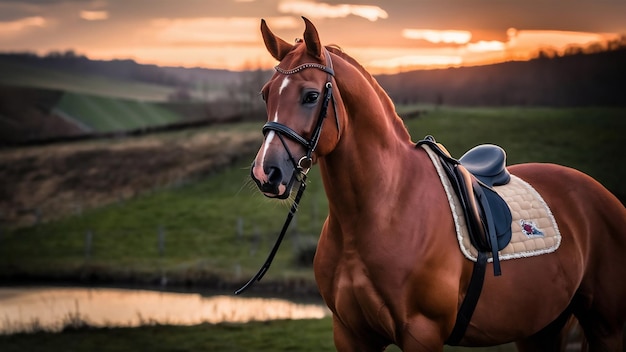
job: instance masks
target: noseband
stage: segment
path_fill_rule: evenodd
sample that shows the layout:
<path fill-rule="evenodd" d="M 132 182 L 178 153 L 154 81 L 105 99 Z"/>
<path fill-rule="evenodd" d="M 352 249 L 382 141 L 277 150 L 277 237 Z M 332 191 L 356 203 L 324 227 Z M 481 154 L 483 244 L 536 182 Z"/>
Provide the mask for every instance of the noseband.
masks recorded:
<path fill-rule="evenodd" d="M 312 155 L 316 148 L 319 141 L 324 120 L 327 115 L 328 106 L 332 96 L 332 79 L 334 72 L 331 57 L 328 51 L 324 50 L 328 66 L 316 63 L 306 63 L 298 66 L 292 69 L 286 70 L 278 66 L 274 67 L 276 71 L 284 75 L 290 75 L 301 71 L 308 68 L 314 68 L 319 69 L 327 73 L 327 81 L 324 87 L 324 95 L 318 118 L 310 139 L 308 140 L 289 127 L 278 122 L 271 121 L 266 123 L 262 129 L 264 136 L 270 131 L 276 132 L 287 152 L 293 165 L 295 170 L 298 170 L 302 174 L 306 174 L 312 165 Z M 284 140 L 283 135 L 302 145 L 306 151 L 306 155 L 297 162 L 296 161 Z M 339 130 L 339 122 L 334 103 L 333 108 L 337 122 L 338 132 Z"/>
<path fill-rule="evenodd" d="M 328 105 L 332 97 L 332 84 L 331 80 L 334 75 L 330 53 L 326 49 L 325 52 L 328 66 L 316 63 L 306 63 L 289 70 L 285 70 L 277 66 L 275 68 L 277 72 L 285 75 L 290 75 L 301 71 L 308 68 L 317 68 L 327 73 L 327 81 L 324 87 L 325 89 L 324 96 L 317 122 L 311 136 L 308 140 L 286 125 L 276 122 L 267 122 L 262 129 L 264 136 L 270 131 L 275 131 L 288 154 L 294 168 L 294 174 L 291 179 L 290 184 L 296 177 L 300 184 L 299 188 L 281 231 L 267 259 L 256 275 L 251 278 L 245 285 L 235 291 L 235 295 L 239 295 L 263 277 L 269 268 L 287 231 L 290 223 L 298 208 L 298 205 L 306 187 L 306 175 L 312 164 L 312 155 L 318 144 L 324 119 L 327 115 Z M 295 160 L 283 137 L 284 136 L 289 138 L 304 146 L 306 153 L 297 163 Z M 337 120 L 337 127 L 339 132 L 339 120 L 336 112 L 336 108 L 333 103 L 334 114 Z"/>

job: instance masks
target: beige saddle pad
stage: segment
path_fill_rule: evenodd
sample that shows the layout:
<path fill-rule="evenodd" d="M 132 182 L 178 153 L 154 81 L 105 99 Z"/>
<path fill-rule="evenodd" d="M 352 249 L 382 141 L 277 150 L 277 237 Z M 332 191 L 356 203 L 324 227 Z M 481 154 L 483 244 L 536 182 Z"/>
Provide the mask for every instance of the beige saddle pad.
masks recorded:
<path fill-rule="evenodd" d="M 505 200 L 512 212 L 512 238 L 510 243 L 499 252 L 499 259 L 504 260 L 534 256 L 554 252 L 560 246 L 561 236 L 557 224 L 548 206 L 539 193 L 529 184 L 515 175 L 511 175 L 511 180 L 507 185 L 495 186 L 494 190 Z M 468 233 L 465 217 L 458 198 L 455 193 L 449 180 L 443 170 L 438 157 L 430 148 L 424 146 L 436 168 L 447 195 L 454 220 L 456 231 L 461 250 L 468 259 L 476 261 L 478 251 L 471 244 Z M 492 261 L 490 253 L 488 261 Z"/>

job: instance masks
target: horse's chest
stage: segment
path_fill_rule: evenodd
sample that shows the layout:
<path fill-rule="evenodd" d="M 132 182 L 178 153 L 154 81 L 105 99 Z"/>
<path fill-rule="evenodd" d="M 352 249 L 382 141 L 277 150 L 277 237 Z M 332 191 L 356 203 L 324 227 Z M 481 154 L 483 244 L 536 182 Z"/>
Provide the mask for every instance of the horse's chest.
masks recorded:
<path fill-rule="evenodd" d="M 392 337 L 394 328 L 388 309 L 384 301 L 373 282 L 366 267 L 359 263 L 351 263 L 346 265 L 337 272 L 335 280 L 335 287 L 333 309 L 343 323 L 353 330 L 375 330 L 382 334 Z"/>

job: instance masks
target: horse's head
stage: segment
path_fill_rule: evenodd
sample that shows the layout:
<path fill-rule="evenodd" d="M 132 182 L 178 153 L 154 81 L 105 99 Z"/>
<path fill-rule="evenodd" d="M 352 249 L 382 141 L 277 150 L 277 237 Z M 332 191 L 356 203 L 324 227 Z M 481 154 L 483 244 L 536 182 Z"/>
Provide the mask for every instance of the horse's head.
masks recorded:
<path fill-rule="evenodd" d="M 306 25 L 303 40 L 298 40 L 292 45 L 274 35 L 269 29 L 265 21 L 261 21 L 261 31 L 266 46 L 271 55 L 280 62 L 274 75 L 263 88 L 262 95 L 266 103 L 268 121 L 263 128 L 265 139 L 252 165 L 251 176 L 263 194 L 269 197 L 285 199 L 289 196 L 293 183 L 302 173 L 306 173 L 318 158 L 330 152 L 336 145 L 338 140 L 340 125 L 336 109 L 339 97 L 334 85 L 334 73 L 331 54 L 321 45 L 317 31 L 309 20 L 303 18 Z"/>

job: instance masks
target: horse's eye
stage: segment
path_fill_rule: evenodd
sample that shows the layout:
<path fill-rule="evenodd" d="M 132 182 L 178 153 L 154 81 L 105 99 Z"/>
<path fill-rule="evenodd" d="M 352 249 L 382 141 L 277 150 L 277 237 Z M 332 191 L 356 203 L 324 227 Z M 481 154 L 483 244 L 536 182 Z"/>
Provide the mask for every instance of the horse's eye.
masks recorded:
<path fill-rule="evenodd" d="M 319 93 L 315 92 L 307 92 L 303 99 L 303 104 L 310 104 L 314 103 L 318 100 L 319 96 Z"/>

